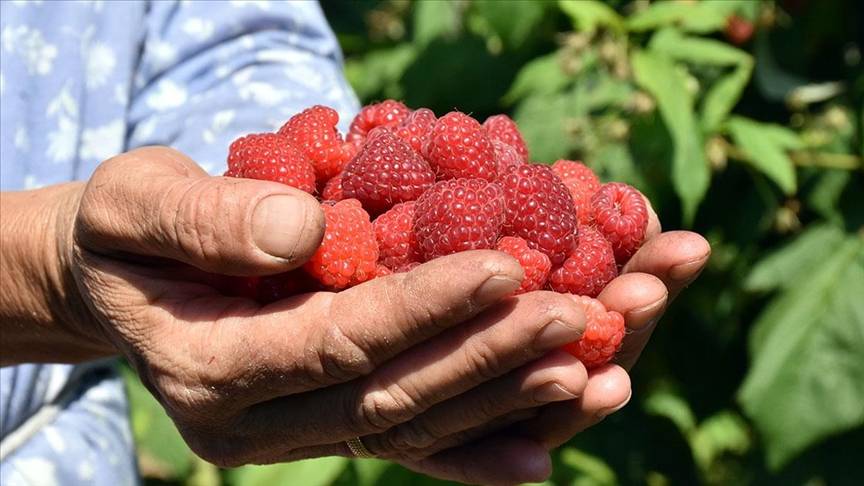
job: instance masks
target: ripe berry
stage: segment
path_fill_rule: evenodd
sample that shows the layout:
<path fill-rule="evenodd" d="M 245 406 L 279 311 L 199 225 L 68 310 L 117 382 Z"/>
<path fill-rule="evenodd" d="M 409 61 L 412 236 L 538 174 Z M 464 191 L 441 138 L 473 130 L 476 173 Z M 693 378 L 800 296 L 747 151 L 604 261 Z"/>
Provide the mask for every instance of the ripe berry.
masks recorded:
<path fill-rule="evenodd" d="M 435 113 L 425 107 L 414 111 L 399 124 L 395 129 L 395 133 L 413 148 L 417 152 L 422 154 L 423 148 L 429 141 L 432 129 L 437 120 Z"/>
<path fill-rule="evenodd" d="M 544 253 L 530 248 L 525 240 L 521 238 L 505 236 L 500 239 L 495 248 L 512 256 L 518 260 L 524 272 L 524 277 L 522 282 L 520 288 L 515 291 L 514 295 L 542 289 L 545 285 L 551 268 L 551 263 L 548 257 Z"/>
<path fill-rule="evenodd" d="M 610 361 L 621 346 L 625 332 L 624 317 L 616 311 L 607 311 L 604 305 L 598 300 L 585 296 L 574 296 L 575 301 L 583 308 L 586 319 L 585 331 L 579 340 L 564 346 L 564 350 L 568 352 L 580 360 L 587 369 L 594 369 Z"/>
<path fill-rule="evenodd" d="M 728 17 L 724 32 L 726 38 L 733 43 L 740 46 L 745 44 L 752 38 L 755 28 L 753 22 L 749 21 L 749 20 L 733 14 Z"/>
<path fill-rule="evenodd" d="M 504 190 L 506 205 L 506 220 L 501 233 L 506 236 L 518 236 L 526 240 L 529 246 L 546 254 L 554 266 L 560 265 L 574 246 L 577 232 L 577 221 L 572 199 L 567 189 L 549 167 L 533 164 L 528 164 L 515 168 L 497 181 Z"/>
<path fill-rule="evenodd" d="M 527 147 L 523 138 L 516 124 L 511 118 L 502 114 L 489 117 L 484 121 L 483 126 L 489 136 L 490 140 L 498 140 L 511 146 L 517 151 L 523 162 L 527 163 L 529 159 Z"/>
<path fill-rule="evenodd" d="M 616 260 L 619 265 L 623 265 L 636 252 L 643 242 L 648 218 L 647 208 L 643 196 L 633 187 L 623 183 L 612 182 L 602 185 L 598 192 L 592 197 L 592 207 L 595 225 L 600 232 L 612 245 Z"/>
<path fill-rule="evenodd" d="M 416 199 L 435 182 L 435 175 L 427 162 L 406 143 L 387 129 L 378 128 L 362 148 L 356 157 L 347 164 L 342 175 L 342 187 L 344 198 L 357 198 L 370 213 L 375 214 L 382 212 L 397 203 Z"/>
<path fill-rule="evenodd" d="M 352 199 L 346 199 L 332 204 L 326 203 L 321 206 L 324 212 L 326 227 L 324 237 L 320 246 L 304 267 L 309 274 L 328 288 L 341 289 L 358 284 L 375 277 L 378 251 L 373 228 L 368 215 L 363 209 L 359 201 Z"/>
<path fill-rule="evenodd" d="M 342 186 L 342 181 L 343 173 L 340 173 L 328 180 L 324 185 L 322 192 L 322 200 L 340 201 L 345 198 Z"/>
<path fill-rule="evenodd" d="M 394 205 L 391 209 L 377 217 L 373 222 L 374 231 L 379 250 L 379 263 L 393 269 L 412 262 L 416 262 L 420 260 L 417 250 L 417 244 L 413 229 L 416 201 L 410 201 Z"/>
<path fill-rule="evenodd" d="M 554 270 L 549 277 L 549 287 L 558 292 L 596 297 L 610 281 L 618 275 L 614 254 L 611 244 L 594 227 L 579 225 L 578 230 L 578 236 L 577 245 L 561 266 Z"/>
<path fill-rule="evenodd" d="M 283 137 L 268 133 L 249 135 L 239 138 L 232 143 L 229 149 L 228 166 L 225 176 L 246 178 L 279 182 L 302 190 L 311 193 L 315 193 L 315 178 L 314 171 L 307 157 L 302 153 L 288 144 Z"/>
<path fill-rule="evenodd" d="M 397 125 L 401 122 L 409 115 L 410 111 L 404 104 L 398 101 L 388 99 L 379 103 L 368 105 L 362 108 L 360 112 L 356 115 L 350 126 L 345 139 L 358 147 L 362 145 L 366 136 L 375 128 L 381 126 L 393 126 Z"/>
<path fill-rule="evenodd" d="M 525 165 L 525 162 L 513 147 L 499 140 L 493 140 L 492 142 L 495 154 L 498 177 L 502 177 L 508 173 L 511 170 L 521 165 Z"/>
<path fill-rule="evenodd" d="M 477 249 L 490 249 L 494 247 L 505 216 L 503 191 L 500 186 L 482 179 L 461 179 L 444 180 L 435 184 L 418 199 L 415 208 L 414 231 L 422 261 L 458 252 Z"/>
<path fill-rule="evenodd" d="M 561 179 L 571 194 L 580 224 L 591 224 L 593 217 L 591 202 L 592 197 L 599 189 L 601 184 L 595 173 L 583 163 L 569 160 L 558 160 L 553 164 L 552 169 L 555 174 Z"/>
<path fill-rule="evenodd" d="M 315 105 L 292 117 L 279 129 L 278 134 L 286 138 L 290 144 L 299 150 L 304 152 L 311 162 L 319 180 L 327 180 L 340 172 L 347 161 L 351 159 L 355 152 L 354 146 L 343 141 L 336 128 L 338 121 L 338 113 L 331 108 L 320 105 Z"/>
<path fill-rule="evenodd" d="M 394 272 L 384 265 L 380 264 L 376 264 L 375 276 L 374 278 L 384 277 L 385 276 L 393 274 L 393 273 Z"/>
<path fill-rule="evenodd" d="M 424 147 L 424 155 L 436 173 L 439 180 L 462 178 L 478 178 L 490 181 L 495 180 L 497 173 L 497 166 L 493 147 L 486 133 L 475 119 L 461 112 L 450 112 L 438 120 L 433 127 L 428 144 Z"/>

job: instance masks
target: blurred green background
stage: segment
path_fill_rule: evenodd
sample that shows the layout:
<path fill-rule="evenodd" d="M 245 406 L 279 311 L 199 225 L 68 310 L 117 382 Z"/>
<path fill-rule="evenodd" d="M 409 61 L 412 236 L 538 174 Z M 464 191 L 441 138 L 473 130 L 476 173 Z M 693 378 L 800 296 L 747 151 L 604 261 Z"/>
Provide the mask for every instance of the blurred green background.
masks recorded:
<path fill-rule="evenodd" d="M 702 277 L 673 304 L 633 374 L 634 396 L 627 407 L 556 451 L 552 485 L 673 484 L 860 484 L 864 466 L 864 144 L 863 5 L 855 0 L 710 1 L 580 0 L 546 1 L 488 0 L 425 1 L 383 0 L 379 1 L 324 1 L 325 11 L 345 50 L 347 75 L 364 103 L 392 97 L 442 114 L 457 107 L 481 120 L 500 111 L 513 115 L 525 136 L 535 161 L 549 163 L 564 157 L 584 160 L 604 178 L 627 181 L 649 195 L 666 229 L 689 228 L 704 234 L 713 244 L 713 256 Z M 333 458 L 282 465 L 221 471 L 192 456 L 156 403 L 127 372 L 142 473 L 151 484 L 221 485 L 443 485 L 385 462 Z"/>

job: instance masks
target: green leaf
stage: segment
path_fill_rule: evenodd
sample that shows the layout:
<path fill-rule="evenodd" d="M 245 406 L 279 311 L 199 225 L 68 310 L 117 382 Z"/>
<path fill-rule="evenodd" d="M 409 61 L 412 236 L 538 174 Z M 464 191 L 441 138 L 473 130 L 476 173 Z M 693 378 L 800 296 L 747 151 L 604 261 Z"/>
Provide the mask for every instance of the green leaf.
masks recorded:
<path fill-rule="evenodd" d="M 693 100 L 686 88 L 684 75 L 667 56 L 649 51 L 636 51 L 632 58 L 632 63 L 636 82 L 656 99 L 660 113 L 674 141 L 674 152 L 672 181 L 676 191 L 681 199 L 685 222 L 692 222 L 697 208 L 704 196 L 710 183 L 710 172 L 704 156 L 703 142 L 694 120 Z"/>
<path fill-rule="evenodd" d="M 574 145 L 571 135 L 566 132 L 567 122 L 574 111 L 572 97 L 567 94 L 557 94 L 544 96 L 532 96 L 524 100 L 517 108 L 514 114 L 514 118 L 528 146 L 532 160 L 547 162 L 566 157 Z"/>
<path fill-rule="evenodd" d="M 362 101 L 371 101 L 374 97 L 382 95 L 386 97 L 400 98 L 401 94 L 393 91 L 393 87 L 400 79 L 407 68 L 416 58 L 417 52 L 411 44 L 403 44 L 395 47 L 371 52 L 359 60 L 347 60 L 345 67 L 346 77 Z"/>
<path fill-rule="evenodd" d="M 676 29 L 670 28 L 664 28 L 653 36 L 649 45 L 650 50 L 662 53 L 673 59 L 700 65 L 732 66 L 753 61 L 749 54 L 726 43 L 720 41 L 693 36 L 686 36 Z"/>
<path fill-rule="evenodd" d="M 786 149 L 799 148 L 802 144 L 795 132 L 779 125 L 761 123 L 742 117 L 732 117 L 726 124 L 735 142 L 744 151 L 748 158 L 747 162 L 770 178 L 787 194 L 793 194 L 796 190 L 796 175 L 793 163 L 786 153 Z"/>
<path fill-rule="evenodd" d="M 452 0 L 440 0 L 438 1 L 428 1 L 414 2 L 414 11 L 413 20 L 414 30 L 413 39 L 417 45 L 424 46 L 439 37 L 454 37 L 461 28 L 461 15 L 459 2 Z"/>
<path fill-rule="evenodd" d="M 618 481 L 614 470 L 600 458 L 589 454 L 585 452 L 572 447 L 568 447 L 561 451 L 560 457 L 563 465 L 576 471 L 581 477 L 570 484 L 581 486 L 586 486 L 590 485 L 594 486 L 617 485 Z"/>
<path fill-rule="evenodd" d="M 265 466 L 245 466 L 228 471 L 228 478 L 233 486 L 268 486 L 276 484 L 301 484 L 305 486 L 327 486 L 336 479 L 351 461 L 343 457 L 327 457 L 325 458 L 315 459 Z"/>
<path fill-rule="evenodd" d="M 750 449 L 751 443 L 749 427 L 740 416 L 730 411 L 722 411 L 713 415 L 701 423 L 692 435 L 690 441 L 694 457 L 697 463 L 703 471 L 708 471 L 716 459 L 726 453 L 734 453 L 738 455 L 743 455 Z"/>
<path fill-rule="evenodd" d="M 173 422 L 167 415 L 161 405 L 144 386 L 136 374 L 126 365 L 121 365 L 120 370 L 125 382 L 130 404 L 132 430 L 142 467 L 142 474 L 163 479 L 178 479 L 184 477 L 191 472 L 196 457 L 186 444 L 177 430 Z"/>
<path fill-rule="evenodd" d="M 726 0 L 705 0 L 697 2 L 676 0 L 668 1 L 654 2 L 647 8 L 629 17 L 627 21 L 627 29 L 639 32 L 651 30 L 667 26 L 676 26 L 685 31 L 701 33 L 707 33 L 720 30 L 725 27 L 727 16 L 739 8 L 740 1 Z"/>
<path fill-rule="evenodd" d="M 709 133 L 716 131 L 739 101 L 742 93 L 751 78 L 753 69 L 753 62 L 749 57 L 747 62 L 740 64 L 734 71 L 715 82 L 705 95 L 702 112 L 702 121 L 703 129 Z"/>
<path fill-rule="evenodd" d="M 794 287 L 798 282 L 814 272 L 836 249 L 843 240 L 843 232 L 838 228 L 828 225 L 817 225 L 809 228 L 791 243 L 771 253 L 758 262 L 753 268 L 744 282 L 744 288 L 751 291 L 765 292 L 777 289 Z"/>
<path fill-rule="evenodd" d="M 645 400 L 643 406 L 646 413 L 667 418 L 673 423 L 685 437 L 695 429 L 696 425 L 696 420 L 691 409 L 689 404 L 685 399 L 678 395 L 666 390 L 658 390 L 652 392 Z"/>
<path fill-rule="evenodd" d="M 613 8 L 597 0 L 559 0 L 559 5 L 562 11 L 570 17 L 576 30 L 586 32 L 593 34 L 598 27 L 607 27 L 614 31 L 619 33 L 624 31 L 624 24 L 622 19 Z"/>
<path fill-rule="evenodd" d="M 518 73 L 508 92 L 504 97 L 505 102 L 512 103 L 522 98 L 532 95 L 552 94 L 564 88 L 571 80 L 562 70 L 556 52 L 539 57 L 524 65 Z"/>
<path fill-rule="evenodd" d="M 483 18 L 487 26 L 511 48 L 518 48 L 523 45 L 542 20 L 545 8 L 544 3 L 533 0 L 512 0 L 507 2 L 506 8 L 502 8 L 500 0 L 475 0 L 470 2 L 475 14 Z"/>
<path fill-rule="evenodd" d="M 861 351 L 864 347 L 864 305 L 860 304 L 864 291 L 864 240 L 856 236 L 849 236 L 838 245 L 833 245 L 831 254 L 805 276 L 783 290 L 759 316 L 754 326 L 750 347 L 752 365 L 739 392 L 739 402 L 763 436 L 769 465 L 776 470 L 807 448 L 826 437 L 864 425 L 864 362 L 861 358 Z"/>

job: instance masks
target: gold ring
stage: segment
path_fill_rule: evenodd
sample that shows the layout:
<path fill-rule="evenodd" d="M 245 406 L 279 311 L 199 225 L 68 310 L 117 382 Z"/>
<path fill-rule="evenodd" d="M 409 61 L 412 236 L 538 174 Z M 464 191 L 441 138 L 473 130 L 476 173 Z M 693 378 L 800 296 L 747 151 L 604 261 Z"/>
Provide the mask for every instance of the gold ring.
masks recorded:
<path fill-rule="evenodd" d="M 347 446 L 353 455 L 358 458 L 373 458 L 376 456 L 368 450 L 363 443 L 359 437 L 354 437 L 356 438 L 349 439 L 345 441 Z"/>

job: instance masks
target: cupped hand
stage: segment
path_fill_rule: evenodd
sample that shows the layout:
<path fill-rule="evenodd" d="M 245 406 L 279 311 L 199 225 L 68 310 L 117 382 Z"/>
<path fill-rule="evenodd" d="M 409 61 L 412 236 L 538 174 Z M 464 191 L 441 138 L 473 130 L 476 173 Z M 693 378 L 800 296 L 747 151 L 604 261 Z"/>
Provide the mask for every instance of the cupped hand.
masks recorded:
<path fill-rule="evenodd" d="M 518 287 L 523 274 L 517 262 L 503 253 L 491 251 L 466 252 L 429 262 L 408 273 L 377 279 L 339 293 L 322 292 L 300 295 L 263 307 L 250 300 L 222 295 L 210 284 L 213 274 L 260 275 L 284 272 L 299 266 L 315 251 L 323 235 L 324 220 L 317 202 L 309 195 L 277 183 L 210 177 L 184 155 L 164 147 L 134 150 L 103 163 L 85 187 L 61 244 L 68 258 L 81 305 L 70 305 L 70 313 L 80 323 L 98 321 L 100 331 L 92 339 L 104 341 L 126 356 L 150 391 L 157 397 L 193 450 L 205 459 L 223 466 L 277 462 L 349 452 L 344 441 L 359 436 L 373 453 L 417 467 L 444 442 L 457 445 L 470 438 L 465 432 L 508 414 L 533 415 L 539 406 L 581 396 L 588 379 L 585 369 L 574 357 L 553 351 L 581 336 L 585 317 L 569 296 L 540 291 L 502 301 Z M 448 474 L 464 482 L 483 474 L 468 465 L 461 474 Z"/>

